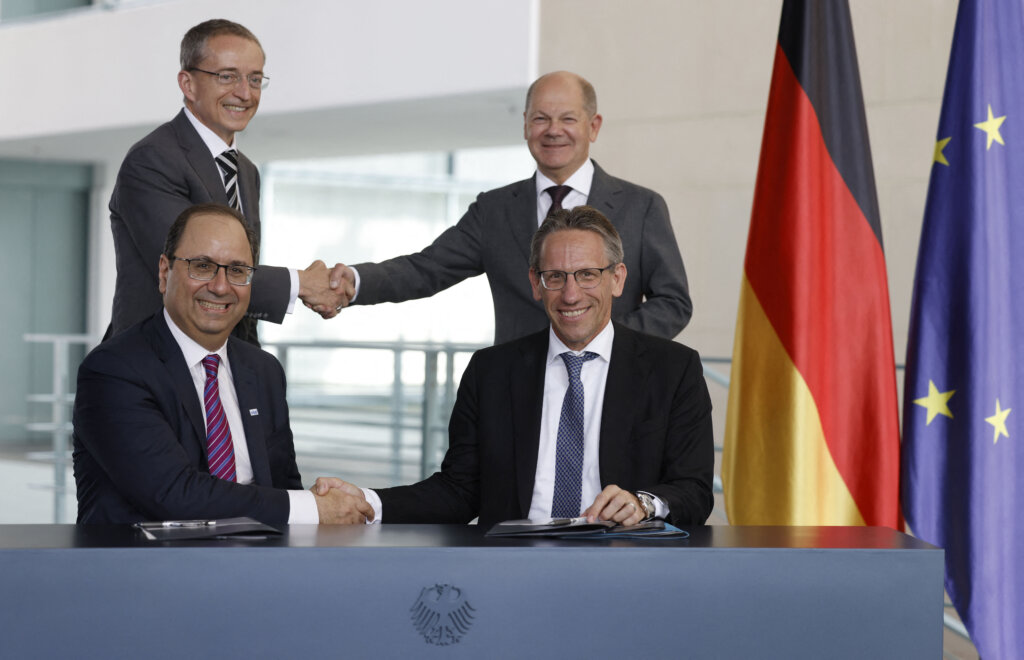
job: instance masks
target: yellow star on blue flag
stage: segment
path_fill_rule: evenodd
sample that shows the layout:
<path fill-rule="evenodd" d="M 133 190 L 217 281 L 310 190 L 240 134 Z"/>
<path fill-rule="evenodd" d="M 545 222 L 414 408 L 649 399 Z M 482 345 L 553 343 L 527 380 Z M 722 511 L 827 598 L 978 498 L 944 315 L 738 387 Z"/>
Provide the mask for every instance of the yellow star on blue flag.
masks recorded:
<path fill-rule="evenodd" d="M 955 394 L 955 390 L 951 390 L 946 392 L 939 392 L 933 381 L 928 380 L 928 396 L 913 400 L 915 404 L 926 408 L 927 412 L 927 418 L 926 425 L 930 425 L 934 418 L 940 414 L 952 419 L 953 416 L 948 406 L 949 399 Z"/>
<path fill-rule="evenodd" d="M 1009 437 L 1006 422 L 1007 417 L 1012 409 L 1001 409 L 999 400 L 997 397 L 995 406 L 996 408 L 995 414 L 989 417 L 985 418 L 985 421 L 994 427 L 994 431 L 993 444 L 997 443 L 1000 436 Z"/>
<path fill-rule="evenodd" d="M 988 117 L 986 121 L 974 124 L 975 127 L 986 133 L 987 138 L 986 151 L 992 146 L 993 141 L 1005 146 L 1005 144 L 999 130 L 1007 116 L 995 117 L 994 118 L 991 105 L 988 105 Z"/>

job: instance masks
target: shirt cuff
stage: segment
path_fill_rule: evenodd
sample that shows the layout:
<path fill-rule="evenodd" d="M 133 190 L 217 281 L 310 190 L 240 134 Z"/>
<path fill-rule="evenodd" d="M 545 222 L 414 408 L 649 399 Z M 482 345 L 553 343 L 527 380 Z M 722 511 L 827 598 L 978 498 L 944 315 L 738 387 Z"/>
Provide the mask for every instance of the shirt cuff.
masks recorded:
<path fill-rule="evenodd" d="M 366 488 L 361 488 L 362 491 L 367 501 L 372 507 L 374 511 L 374 517 L 373 521 L 367 520 L 367 524 L 378 524 L 382 522 L 382 503 L 380 497 L 374 490 Z"/>
<path fill-rule="evenodd" d="M 319 514 L 315 498 L 312 492 L 307 490 L 288 490 L 287 493 L 289 497 L 290 507 L 288 519 L 288 524 L 319 524 Z"/>
<path fill-rule="evenodd" d="M 289 303 L 286 310 L 286 314 L 292 314 L 294 309 L 295 304 L 298 298 L 299 286 L 299 277 L 297 269 L 288 269 L 290 277 L 290 292 Z"/>
<path fill-rule="evenodd" d="M 359 294 L 360 284 L 360 276 L 357 269 L 350 266 L 350 269 L 354 275 L 354 294 L 348 302 L 348 304 L 354 303 Z"/>

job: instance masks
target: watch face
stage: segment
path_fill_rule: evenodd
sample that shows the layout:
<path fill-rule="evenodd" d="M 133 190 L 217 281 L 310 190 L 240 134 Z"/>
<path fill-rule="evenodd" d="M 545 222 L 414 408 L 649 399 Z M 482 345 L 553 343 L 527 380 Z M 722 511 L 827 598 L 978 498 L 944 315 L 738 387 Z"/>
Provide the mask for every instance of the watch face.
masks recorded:
<path fill-rule="evenodd" d="M 652 518 L 654 515 L 655 509 L 652 497 L 646 493 L 637 493 L 637 497 L 640 502 L 645 514 L 645 518 Z"/>

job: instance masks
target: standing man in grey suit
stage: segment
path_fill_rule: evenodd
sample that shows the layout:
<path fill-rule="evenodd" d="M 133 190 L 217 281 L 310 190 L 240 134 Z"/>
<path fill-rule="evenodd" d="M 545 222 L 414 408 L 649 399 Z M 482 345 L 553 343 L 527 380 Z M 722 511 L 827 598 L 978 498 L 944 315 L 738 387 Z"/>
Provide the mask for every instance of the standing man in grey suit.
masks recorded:
<path fill-rule="evenodd" d="M 559 71 L 542 76 L 528 88 L 524 118 L 524 136 L 538 169 L 533 177 L 480 195 L 461 219 L 421 252 L 380 262 L 335 267 L 331 278 L 336 284 L 346 280 L 357 290 L 351 304 L 397 302 L 431 296 L 469 277 L 487 273 L 494 304 L 496 344 L 545 328 L 547 321 L 542 305 L 534 299 L 526 277 L 531 236 L 552 209 L 590 205 L 605 214 L 616 227 L 624 245 L 630 278 L 612 310 L 612 318 L 630 328 L 666 338 L 675 337 L 687 324 L 693 312 L 683 263 L 664 200 L 658 193 L 611 176 L 589 158 L 589 144 L 595 141 L 602 124 L 593 87 L 579 75 Z"/>
<path fill-rule="evenodd" d="M 161 300 L 157 285 L 157 268 L 162 242 L 175 218 L 186 208 L 196 203 L 221 203 L 241 211 L 259 240 L 260 179 L 255 165 L 237 149 L 235 138 L 254 116 L 269 78 L 264 72 L 265 55 L 257 38 L 244 26 L 222 19 L 213 19 L 192 27 L 182 38 L 178 84 L 184 96 L 184 107 L 173 120 L 157 128 L 130 149 L 121 166 L 110 203 L 117 272 L 111 324 L 107 335 L 116 334 L 160 309 Z M 319 260 L 304 271 L 261 265 L 252 286 L 252 301 L 248 316 L 235 328 L 234 335 L 257 344 L 256 319 L 281 323 L 298 298 L 322 308 L 324 317 L 332 317 L 348 298 L 344 290 L 331 291 L 326 266 Z"/>
<path fill-rule="evenodd" d="M 679 343 L 640 333 L 612 321 L 613 302 L 629 286 L 622 245 L 614 228 L 600 212 L 587 206 L 553 213 L 537 231 L 531 247 L 529 272 L 520 273 L 549 319 L 548 327 L 525 337 L 475 352 L 463 376 L 449 426 L 449 447 L 439 472 L 414 485 L 362 491 L 375 510 L 372 520 L 387 523 L 466 523 L 477 517 L 487 527 L 503 520 L 578 517 L 611 520 L 628 525 L 656 517 L 677 525 L 703 525 L 711 511 L 714 454 L 710 399 L 697 352 Z M 354 495 L 352 485 L 338 479 L 321 477 L 313 490 L 321 495 L 336 487 Z"/>

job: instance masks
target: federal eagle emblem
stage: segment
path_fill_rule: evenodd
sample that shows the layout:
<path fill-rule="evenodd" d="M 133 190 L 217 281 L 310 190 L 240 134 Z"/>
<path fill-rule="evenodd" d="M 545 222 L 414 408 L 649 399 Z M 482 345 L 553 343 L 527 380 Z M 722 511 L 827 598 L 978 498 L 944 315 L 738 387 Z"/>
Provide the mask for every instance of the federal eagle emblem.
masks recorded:
<path fill-rule="evenodd" d="M 418 633 L 422 635 L 427 643 L 444 646 L 458 643 L 469 630 L 475 613 L 474 609 L 466 600 L 461 590 L 449 584 L 431 586 L 423 588 L 417 600 L 410 610 L 413 624 Z"/>

